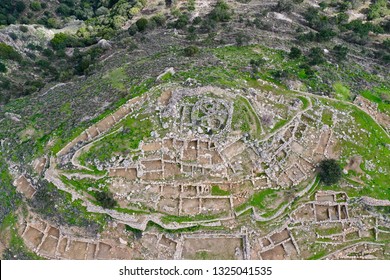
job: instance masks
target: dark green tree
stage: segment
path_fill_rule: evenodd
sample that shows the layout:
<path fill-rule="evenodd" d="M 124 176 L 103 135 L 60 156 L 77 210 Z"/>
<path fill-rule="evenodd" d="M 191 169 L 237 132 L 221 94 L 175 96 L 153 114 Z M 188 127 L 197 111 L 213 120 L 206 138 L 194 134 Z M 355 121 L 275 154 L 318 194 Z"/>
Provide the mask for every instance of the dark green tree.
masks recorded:
<path fill-rule="evenodd" d="M 322 183 L 327 186 L 335 184 L 341 179 L 342 175 L 342 170 L 340 166 L 336 160 L 334 159 L 325 159 L 320 162 L 319 167 L 319 176 Z"/>

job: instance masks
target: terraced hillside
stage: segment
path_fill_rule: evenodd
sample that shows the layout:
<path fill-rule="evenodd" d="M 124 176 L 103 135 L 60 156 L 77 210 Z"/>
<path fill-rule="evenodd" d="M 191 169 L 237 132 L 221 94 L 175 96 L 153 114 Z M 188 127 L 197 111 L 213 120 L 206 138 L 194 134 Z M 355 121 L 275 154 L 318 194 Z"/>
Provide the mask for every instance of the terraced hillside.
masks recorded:
<path fill-rule="evenodd" d="M 122 31 L 92 46 L 65 45 L 62 49 L 69 67 L 83 62 L 72 58 L 90 56 L 88 66 L 78 74 L 69 72 L 65 80 L 46 80 L 41 89 L 21 97 L 11 96 L 0 108 L 0 223 L 0 252 L 3 258 L 30 259 L 38 258 L 57 259 L 390 259 L 390 190 L 389 186 L 390 162 L 389 74 L 386 70 L 386 60 L 363 53 L 361 49 L 370 49 L 374 55 L 388 34 L 371 32 L 364 46 L 348 41 L 347 36 L 352 29 L 338 27 L 343 34 L 323 42 L 318 38 L 298 48 L 291 30 L 300 26 L 326 36 L 319 22 L 300 16 L 309 7 L 317 7 L 316 1 L 295 1 L 289 9 L 286 1 L 271 3 L 253 0 L 246 2 L 181 1 L 172 3 L 174 8 L 148 0 L 144 8 L 121 24 Z M 22 60 L 6 59 L 7 71 L 1 78 L 19 80 L 25 50 L 19 43 L 12 46 L 22 55 Z M 150 27 L 151 18 L 160 13 L 172 13 L 163 27 Z M 335 159 L 334 169 L 325 176 L 337 178 L 330 185 L 323 175 L 323 161 Z M 329 4 L 317 12 L 330 18 L 340 13 L 340 7 Z M 346 9 L 351 17 L 364 17 L 362 5 Z M 380 27 L 387 21 L 387 14 L 368 21 Z M 41 44 L 53 48 L 53 41 L 44 32 Z M 339 40 L 346 40 L 349 52 L 341 59 L 342 45 Z M 149 26 L 142 30 L 140 18 L 148 18 Z M 15 29 L 19 26 L 9 26 L 0 31 L 0 35 Z M 68 25 L 63 31 L 78 36 Z M 215 29 L 204 30 L 214 20 Z M 255 11 L 242 18 L 242 12 Z M 92 31 L 98 23 L 90 21 Z M 182 28 L 185 13 L 189 18 Z M 261 17 L 256 10 L 268 12 Z M 28 35 L 36 37 L 37 28 Z M 92 56 L 94 48 L 102 50 Z M 133 36 L 130 28 L 138 27 Z M 198 16 L 204 23 L 195 23 Z"/>

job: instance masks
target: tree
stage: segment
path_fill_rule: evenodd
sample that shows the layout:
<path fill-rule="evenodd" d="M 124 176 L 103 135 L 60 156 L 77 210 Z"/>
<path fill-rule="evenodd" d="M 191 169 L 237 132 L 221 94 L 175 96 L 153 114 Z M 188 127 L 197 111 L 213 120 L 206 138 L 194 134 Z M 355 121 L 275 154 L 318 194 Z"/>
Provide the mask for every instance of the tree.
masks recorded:
<path fill-rule="evenodd" d="M 321 182 L 322 182 L 327 186 L 335 184 L 341 179 L 342 175 L 342 170 L 340 166 L 336 160 L 334 159 L 325 159 L 320 162 L 319 167 L 319 175 Z"/>

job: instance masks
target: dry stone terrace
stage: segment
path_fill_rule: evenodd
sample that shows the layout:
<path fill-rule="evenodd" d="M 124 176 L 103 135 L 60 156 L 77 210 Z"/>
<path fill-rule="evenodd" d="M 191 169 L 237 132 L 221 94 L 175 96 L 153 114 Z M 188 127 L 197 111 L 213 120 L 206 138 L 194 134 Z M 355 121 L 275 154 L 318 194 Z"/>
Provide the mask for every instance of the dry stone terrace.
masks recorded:
<path fill-rule="evenodd" d="M 113 219 L 98 237 L 83 238 L 71 229 L 50 223 L 34 216 L 22 219 L 19 230 L 27 246 L 43 257 L 59 259 L 278 259 L 325 258 L 353 258 L 355 251 L 362 247 L 363 253 L 355 258 L 390 258 L 386 242 L 390 233 L 388 220 L 364 210 L 367 205 L 388 205 L 386 201 L 363 198 L 359 201 L 351 200 L 345 192 L 311 192 L 316 187 L 315 168 L 323 158 L 340 158 L 339 140 L 354 137 L 340 132 L 337 126 L 351 119 L 348 113 L 339 118 L 341 112 L 322 105 L 316 97 L 272 92 L 252 89 L 238 90 L 210 87 L 183 88 L 179 85 L 170 84 L 157 87 L 141 97 L 134 98 L 83 132 L 54 156 L 42 158 L 33 163 L 35 170 L 60 189 L 70 193 L 74 199 L 80 199 L 90 212 L 107 214 Z M 142 118 L 150 121 L 152 128 L 151 134 L 140 140 L 137 148 L 128 149 L 126 153 L 111 153 L 108 161 L 81 160 L 90 150 L 124 130 L 124 121 L 128 118 Z M 96 204 L 87 192 L 78 190 L 62 177 L 74 180 L 85 179 L 101 184 L 112 193 L 119 206 L 114 209 L 106 209 Z M 28 200 L 34 196 L 36 188 L 27 174 L 15 174 L 15 186 Z M 286 195 L 270 200 L 271 212 L 255 202 L 254 197 L 264 191 L 280 192 Z M 354 156 L 344 170 L 359 171 L 363 158 Z M 323 122 L 330 114 L 331 120 Z M 95 191 L 101 187 L 96 183 Z"/>
<path fill-rule="evenodd" d="M 315 243 L 331 253 L 321 256 L 327 259 L 388 259 L 389 251 L 386 234 L 390 234 L 390 223 L 383 217 L 376 217 L 366 214 L 359 216 L 362 205 L 349 202 L 348 196 L 342 192 L 326 191 L 328 192 L 316 192 L 314 200 L 301 205 L 289 215 L 282 226 L 270 231 L 261 231 L 249 225 L 224 233 L 220 231 L 206 231 L 195 233 L 177 233 L 161 232 L 152 228 L 139 233 L 134 233 L 125 229 L 125 225 L 114 221 L 97 237 L 80 237 L 82 233 L 73 231 L 69 228 L 52 224 L 33 215 L 21 219 L 17 229 L 28 247 L 42 257 L 54 259 L 203 259 L 299 259 L 308 257 L 308 246 Z M 320 207 L 326 207 L 327 210 L 320 213 L 316 211 Z M 369 241 L 370 236 L 374 238 L 375 242 Z"/>
<path fill-rule="evenodd" d="M 235 207 L 251 196 L 255 191 L 272 187 L 289 188 L 312 178 L 315 165 L 331 151 L 335 141 L 331 128 L 324 126 L 319 130 L 313 124 L 317 121 L 305 113 L 311 106 L 311 101 L 304 97 L 299 98 L 267 92 L 265 96 L 253 90 L 247 93 L 208 86 L 191 89 L 178 87 L 165 88 L 128 102 L 115 112 L 84 132 L 57 154 L 61 161 L 71 158 L 71 162 L 78 168 L 91 169 L 80 164 L 78 158 L 93 145 L 95 141 L 104 141 L 105 134 L 114 133 L 109 129 L 124 118 L 141 110 L 160 115 L 161 130 L 153 131 L 151 137 L 140 142 L 139 147 L 130 158 L 123 155 L 114 155 L 112 161 L 104 163 L 108 178 L 111 178 L 109 187 L 122 207 L 126 208 L 127 204 L 135 204 L 167 214 L 182 216 L 218 214 L 228 217 L 233 215 Z M 253 114 L 250 119 L 258 122 L 260 126 L 245 132 L 234 128 L 232 123 L 240 120 L 239 114 Z M 212 186 L 221 186 L 229 195 L 220 196 L 211 194 Z M 279 120 L 286 120 L 285 125 L 277 129 L 272 129 Z M 270 129 L 259 119 L 268 118 Z M 231 187 L 238 184 L 246 185 L 246 189 Z M 262 135 L 250 135 L 254 131 L 260 131 Z M 308 104 L 303 105 L 305 98 Z M 277 107 L 271 102 L 277 102 Z M 169 130 L 164 135 L 163 130 Z M 73 154 L 70 158 L 67 153 Z"/>

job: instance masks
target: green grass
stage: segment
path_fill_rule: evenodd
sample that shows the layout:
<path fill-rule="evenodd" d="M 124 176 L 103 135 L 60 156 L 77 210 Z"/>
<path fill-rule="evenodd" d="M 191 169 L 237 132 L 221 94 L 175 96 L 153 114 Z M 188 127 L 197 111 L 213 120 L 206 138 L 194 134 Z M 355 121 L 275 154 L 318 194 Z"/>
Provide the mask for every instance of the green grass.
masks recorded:
<path fill-rule="evenodd" d="M 150 136 L 153 126 L 149 119 L 143 119 L 144 116 L 138 116 L 138 118 L 129 117 L 122 121 L 115 127 L 119 127 L 123 126 L 123 130 L 110 135 L 95 143 L 89 150 L 80 155 L 80 162 L 84 164 L 89 161 L 92 162 L 96 159 L 102 162 L 107 162 L 116 154 L 129 154 L 138 148 L 140 142 Z M 114 131 L 115 128 L 111 129 Z"/>
<path fill-rule="evenodd" d="M 170 80 L 171 80 L 172 76 L 173 76 L 171 72 L 169 72 L 165 74 L 159 79 L 163 82 L 166 82 Z"/>
<path fill-rule="evenodd" d="M 338 99 L 348 101 L 352 100 L 351 99 L 351 93 L 349 88 L 341 83 L 342 82 L 337 82 L 333 84 L 333 89 L 335 93 L 335 97 Z"/>
<path fill-rule="evenodd" d="M 316 231 L 319 235 L 326 236 L 336 234 L 341 234 L 342 232 L 342 225 L 338 223 L 337 223 L 332 227 L 324 229 L 321 229 L 317 228 Z"/>
<path fill-rule="evenodd" d="M 104 179 L 95 180 L 90 178 L 76 179 L 69 179 L 62 175 L 60 177 L 63 182 L 67 185 L 71 187 L 73 187 L 77 190 L 81 192 L 86 192 L 92 195 L 93 195 L 93 189 L 96 189 L 104 191 L 109 191 L 107 179 L 103 178 Z"/>
<path fill-rule="evenodd" d="M 307 109 L 309 105 L 309 101 L 306 97 L 300 96 L 297 97 L 302 101 L 303 105 L 302 111 L 303 110 Z"/>
<path fill-rule="evenodd" d="M 127 89 L 127 88 L 126 84 L 130 82 L 129 79 L 129 78 L 126 74 L 124 68 L 120 67 L 111 71 L 103 76 L 103 80 L 107 81 L 113 88 L 123 91 Z"/>
<path fill-rule="evenodd" d="M 183 216 L 167 215 L 162 217 L 161 220 L 164 224 L 175 222 L 179 223 L 188 222 L 199 221 L 208 220 L 212 220 L 217 218 L 221 215 L 214 215 L 196 214 L 198 215 L 190 216 Z"/>
<path fill-rule="evenodd" d="M 234 109 L 232 120 L 232 127 L 236 130 L 240 130 L 244 133 L 249 133 L 255 138 L 260 138 L 261 134 L 261 126 L 259 118 L 247 99 L 239 95 L 235 100 L 233 105 Z"/>
<path fill-rule="evenodd" d="M 324 109 L 323 113 L 322 114 L 322 123 L 323 123 L 331 127 L 333 124 L 333 117 L 332 119 L 333 114 L 330 110 Z"/>
<path fill-rule="evenodd" d="M 351 196 L 360 196 L 365 195 L 380 199 L 390 199 L 390 188 L 388 185 L 388 174 L 390 174 L 390 150 L 385 146 L 390 144 L 390 139 L 379 125 L 365 112 L 351 105 L 344 104 L 336 101 L 323 101 L 340 111 L 349 112 L 353 119 L 348 121 L 344 124 L 340 123 L 332 129 L 342 131 L 351 137 L 354 136 L 354 140 L 339 138 L 339 144 L 341 148 L 341 156 L 340 161 L 344 162 L 354 155 L 359 155 L 363 157 L 363 163 L 361 167 L 365 173 L 371 177 L 369 179 L 364 175 L 359 178 L 365 183 L 361 188 L 353 189 L 348 189 L 347 193 Z M 366 170 L 364 162 L 367 161 L 373 162 L 377 167 L 372 170 Z M 368 133 L 361 131 L 361 129 L 368 131 Z"/>
<path fill-rule="evenodd" d="M 376 87 L 370 90 L 365 90 L 360 92 L 360 95 L 369 100 L 373 102 L 378 104 L 378 110 L 383 113 L 390 114 L 390 88 L 382 87 Z"/>
<path fill-rule="evenodd" d="M 277 191 L 272 189 L 268 189 L 261 191 L 253 195 L 249 202 L 250 205 L 260 209 L 268 209 L 269 207 L 269 202 L 275 200 L 273 199 L 277 198 Z"/>
<path fill-rule="evenodd" d="M 214 185 L 211 190 L 211 194 L 215 196 L 227 196 L 231 194 L 229 191 L 222 190 L 219 186 Z"/>
<path fill-rule="evenodd" d="M 284 126 L 288 121 L 289 120 L 283 119 L 279 121 L 278 121 L 271 130 L 271 133 L 278 130 Z"/>

